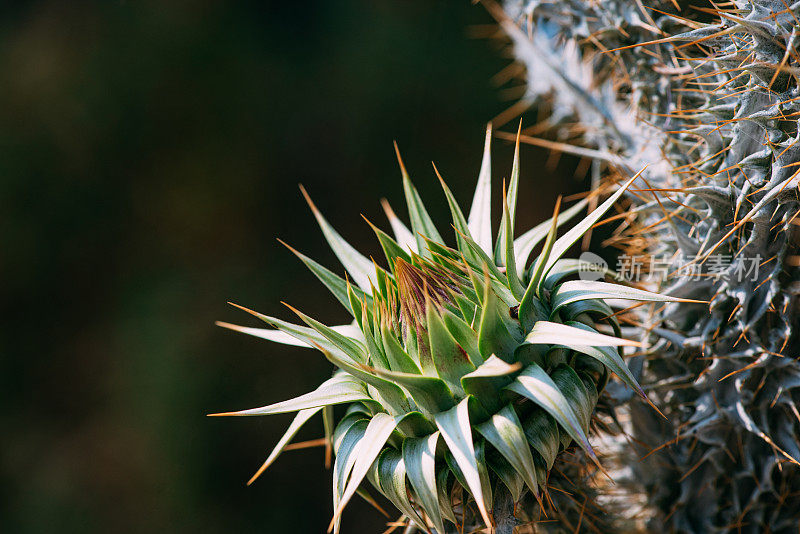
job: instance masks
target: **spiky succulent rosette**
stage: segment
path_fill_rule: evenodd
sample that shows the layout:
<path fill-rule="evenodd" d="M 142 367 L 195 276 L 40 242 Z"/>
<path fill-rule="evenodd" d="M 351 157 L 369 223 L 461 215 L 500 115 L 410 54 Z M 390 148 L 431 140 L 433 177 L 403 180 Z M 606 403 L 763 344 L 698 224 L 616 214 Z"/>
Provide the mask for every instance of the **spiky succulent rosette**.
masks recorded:
<path fill-rule="evenodd" d="M 446 246 L 400 161 L 411 231 L 388 209 L 394 237 L 373 226 L 386 257 L 385 268 L 362 256 L 336 232 L 308 198 L 325 238 L 349 275 L 346 280 L 295 250 L 297 255 L 353 317 L 353 323 L 331 328 L 296 310 L 304 326 L 251 312 L 273 328 L 259 329 L 222 325 L 270 340 L 318 348 L 337 369 L 332 378 L 310 393 L 269 406 L 219 415 L 250 416 L 297 412 L 297 416 L 258 473 L 271 464 L 307 420 L 322 411 L 336 458 L 333 468 L 333 529 L 338 531 L 341 512 L 366 479 L 417 527 L 441 533 L 478 517 L 483 525 L 509 532 L 519 523 L 540 518 L 540 507 L 525 506 L 508 516 L 509 506 L 493 506 L 495 496 L 510 495 L 504 502 L 518 503 L 526 493 L 540 502 L 558 453 L 574 442 L 596 463 L 598 459 L 587 437 L 595 405 L 612 372 L 645 399 L 645 395 L 621 358 L 619 347 L 639 345 L 620 337 L 619 325 L 606 299 L 676 302 L 682 300 L 607 282 L 574 280 L 581 263 L 562 256 L 619 198 L 636 177 L 621 185 L 610 198 L 557 239 L 557 229 L 586 207 L 583 201 L 545 222 L 515 238 L 514 224 L 519 177 L 518 144 L 497 239 L 493 241 L 490 214 L 490 130 L 470 214 L 466 218 L 446 185 L 440 181 L 452 215 L 455 247 Z M 334 405 L 345 405 L 344 414 L 334 423 Z M 529 262 L 533 249 L 542 242 L 541 251 Z"/>
<path fill-rule="evenodd" d="M 596 152 L 574 151 L 616 166 L 654 164 L 644 174 L 652 189 L 634 198 L 630 218 L 634 232 L 620 235 L 618 241 L 629 253 L 696 260 L 689 267 L 700 273 L 699 281 L 674 265 L 661 282 L 664 293 L 711 300 L 710 312 L 666 306 L 642 318 L 660 338 L 644 368 L 644 380 L 667 409 L 670 425 L 634 410 L 635 432 L 652 446 L 663 446 L 639 466 L 651 501 L 661 508 L 669 528 L 679 532 L 794 532 L 800 519 L 800 432 L 797 345 L 800 328 L 798 239 L 800 141 L 799 38 L 800 3 L 768 0 L 734 2 L 679 12 L 666 1 L 644 7 L 637 1 L 583 2 L 508 1 L 504 4 L 518 26 L 506 24 L 521 61 L 538 68 L 544 58 L 566 54 L 574 60 L 556 64 L 529 86 L 529 101 L 554 93 L 559 111 L 552 124 L 573 133 L 585 122 L 590 133 L 579 138 Z M 760 263 L 755 277 L 741 276 L 746 262 Z M 544 48 L 547 54 L 530 54 L 534 47 Z M 604 127 L 598 117 L 617 127 Z"/>

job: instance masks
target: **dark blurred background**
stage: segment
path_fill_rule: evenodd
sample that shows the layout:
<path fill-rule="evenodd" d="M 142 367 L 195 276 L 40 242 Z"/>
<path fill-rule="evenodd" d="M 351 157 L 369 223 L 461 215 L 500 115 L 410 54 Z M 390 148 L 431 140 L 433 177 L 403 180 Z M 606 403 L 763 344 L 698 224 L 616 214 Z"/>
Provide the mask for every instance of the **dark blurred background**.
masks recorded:
<path fill-rule="evenodd" d="M 507 64 L 498 43 L 470 36 L 469 27 L 492 24 L 484 9 L 467 1 L 226 2 L 165 0 L 53 1 L 3 3 L 0 9 L 0 303 L 4 315 L 0 337 L 0 532 L 324 532 L 331 515 L 330 473 L 325 471 L 321 448 L 288 452 L 252 487 L 244 487 L 292 418 L 208 419 L 205 413 L 260 406 L 308 391 L 330 375 L 331 367 L 319 354 L 234 334 L 213 326 L 216 319 L 253 325 L 248 316 L 226 305 L 228 300 L 288 319 L 282 298 L 330 324 L 343 322 L 347 315 L 303 266 L 274 240 L 278 236 L 337 271 L 342 270 L 326 246 L 296 187 L 301 181 L 340 232 L 369 254 L 379 250 L 360 213 L 388 228 L 377 201 L 384 195 L 400 212 L 403 194 L 391 143 L 395 138 L 435 220 L 447 228 L 447 208 L 429 162 L 433 159 L 461 202 L 468 206 L 479 166 L 485 123 L 509 105 L 489 79 Z M 547 168 L 543 150 L 525 148 L 519 228 L 547 218 L 556 195 L 580 190 L 571 160 Z M 386 520 L 357 498 L 345 513 L 344 532 L 381 532 Z M 509 176 L 512 150 L 507 141 L 495 140 L 494 177 Z M 302 440 L 322 436 L 321 421 L 315 421 L 296 438 Z"/>

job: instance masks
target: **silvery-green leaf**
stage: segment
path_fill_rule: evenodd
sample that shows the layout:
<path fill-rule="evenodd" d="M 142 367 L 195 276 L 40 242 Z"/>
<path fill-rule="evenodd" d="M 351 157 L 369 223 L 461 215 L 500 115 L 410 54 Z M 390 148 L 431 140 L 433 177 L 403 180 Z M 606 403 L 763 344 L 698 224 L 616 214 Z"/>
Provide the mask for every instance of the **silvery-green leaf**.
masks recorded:
<path fill-rule="evenodd" d="M 404 415 L 394 417 L 383 413 L 377 413 L 370 421 L 362 439 L 360 440 L 354 453 L 356 458 L 345 489 L 335 511 L 329 530 L 333 527 L 333 525 L 361 483 L 391 434 Z"/>
<path fill-rule="evenodd" d="M 515 502 L 519 501 L 525 486 L 522 476 L 502 456 L 495 456 L 487 459 L 488 466 L 496 474 L 509 490 Z"/>
<path fill-rule="evenodd" d="M 645 397 L 644 392 L 631 372 L 615 348 L 607 346 L 590 345 L 582 344 L 577 340 L 560 344 L 575 351 L 589 356 L 601 362 L 609 369 L 616 374 L 619 378 L 642 396 Z M 568 322 L 567 325 L 590 332 L 594 332 L 589 326 L 576 322 Z"/>
<path fill-rule="evenodd" d="M 375 275 L 373 263 L 361 254 L 345 240 L 333 228 L 322 215 L 301 185 L 301 190 L 307 201 L 326 239 L 334 253 L 359 287 L 370 295 L 372 285 L 374 285 Z"/>
<path fill-rule="evenodd" d="M 410 406 L 406 397 L 406 393 L 398 386 L 394 383 L 372 373 L 377 373 L 378 368 L 370 368 L 364 364 L 341 357 L 323 348 L 320 348 L 326 358 L 340 369 L 374 388 L 381 398 L 376 400 L 382 400 L 385 408 L 395 414 L 408 413 Z"/>
<path fill-rule="evenodd" d="M 522 423 L 524 432 L 529 443 L 534 450 L 540 454 L 546 465 L 548 472 L 552 467 L 557 456 L 560 438 L 558 427 L 556 421 L 543 410 L 537 409 L 536 411 L 525 418 Z"/>
<path fill-rule="evenodd" d="M 593 318 L 592 323 L 603 321 L 611 325 L 614 331 L 614 336 L 621 337 L 621 330 L 618 322 L 612 309 L 605 301 L 598 299 L 590 299 L 574 302 L 566 305 L 560 308 L 559 315 L 567 323 L 574 321 L 584 322 L 585 316 L 588 315 Z"/>
<path fill-rule="evenodd" d="M 348 376 L 338 375 L 324 382 L 315 390 L 295 398 L 263 407 L 233 412 L 209 414 L 215 416 L 249 416 L 268 415 L 280 413 L 293 412 L 330 405 L 354 402 L 366 400 L 372 400 L 359 382 Z"/>
<path fill-rule="evenodd" d="M 551 296 L 551 305 L 554 312 L 564 305 L 581 300 L 592 299 L 619 299 L 658 302 L 692 302 L 697 303 L 701 301 L 686 299 L 664 295 L 622 285 L 596 281 L 574 280 L 565 282 L 555 288 Z"/>
<path fill-rule="evenodd" d="M 450 410 L 436 414 L 435 421 L 448 448 L 453 456 L 455 461 L 461 470 L 468 487 L 474 498 L 485 524 L 490 526 L 491 522 L 483 495 L 483 490 L 478 469 L 472 437 L 472 431 L 469 416 L 469 396 Z"/>
<path fill-rule="evenodd" d="M 357 457 L 355 453 L 357 451 L 359 442 L 363 439 L 368 423 L 367 419 L 361 419 L 353 423 L 341 439 L 339 445 L 336 449 L 336 459 L 334 464 L 333 477 L 333 509 L 337 510 L 343 494 L 346 481 L 349 476 Z M 333 529 L 335 534 L 339 532 L 340 524 L 340 517 L 336 517 L 334 521 Z"/>
<path fill-rule="evenodd" d="M 595 454 L 581 425 L 581 421 L 575 413 L 568 400 L 545 371 L 535 363 L 525 369 L 508 388 L 517 393 L 530 399 L 550 414 L 561 426 L 585 451 L 599 465 Z"/>
<path fill-rule="evenodd" d="M 569 325 L 547 321 L 537 321 L 530 333 L 525 338 L 525 343 L 536 344 L 570 345 L 613 346 L 641 346 L 642 343 L 606 335 Z"/>
<path fill-rule="evenodd" d="M 468 227 L 477 244 L 486 255 L 492 254 L 491 206 L 491 158 L 490 154 L 491 136 L 491 123 L 487 127 L 483 157 L 481 166 L 468 220 Z"/>
<path fill-rule="evenodd" d="M 408 498 L 408 491 L 406 483 L 407 470 L 403 456 L 397 451 L 393 449 L 387 449 L 381 453 L 374 466 L 374 474 L 384 495 L 404 514 L 417 525 L 423 526 L 427 523 L 421 518 Z"/>
<path fill-rule="evenodd" d="M 249 313 L 277 329 L 283 333 L 296 339 L 303 344 L 297 346 L 314 346 L 318 345 L 324 347 L 333 352 L 342 353 L 339 348 L 318 332 L 311 328 L 305 327 L 291 323 L 272 317 L 264 315 L 235 304 L 230 304 Z M 269 329 L 261 333 L 258 329 L 241 330 L 241 327 L 222 322 L 221 326 L 273 341 L 281 342 L 287 344 L 284 337 L 271 334 Z"/>
<path fill-rule="evenodd" d="M 332 441 L 333 449 L 334 453 L 338 455 L 345 436 L 351 427 L 360 421 L 364 421 L 364 428 L 366 428 L 366 423 L 371 417 L 371 413 L 361 404 L 351 404 L 348 408 L 346 413 L 336 425 L 333 430 Z"/>
<path fill-rule="evenodd" d="M 402 452 L 408 478 L 417 496 L 421 507 L 431 520 L 438 532 L 445 532 L 440 508 L 436 483 L 436 449 L 439 437 L 438 431 L 426 437 L 405 439 L 403 443 Z"/>
<path fill-rule="evenodd" d="M 588 433 L 592 413 L 594 410 L 594 401 L 579 376 L 570 366 L 562 364 L 552 371 L 550 375 L 557 387 L 568 400 L 573 410 L 580 420 L 583 430 Z"/>
<path fill-rule="evenodd" d="M 312 347 L 309 344 L 293 336 L 279 330 L 260 328 L 246 327 L 220 321 L 216 321 L 216 325 L 224 328 L 267 340 L 287 345 L 302 347 Z"/>
<path fill-rule="evenodd" d="M 487 421 L 476 426 L 476 430 L 488 440 L 523 478 L 528 487 L 535 495 L 538 491 L 538 484 L 532 455 L 519 419 L 511 405 L 507 405 Z"/>
<path fill-rule="evenodd" d="M 584 260 L 567 258 L 560 258 L 553 266 L 545 279 L 543 286 L 547 289 L 551 290 L 563 279 L 569 276 L 582 272 L 595 272 L 605 277 L 608 277 L 622 283 L 626 280 L 616 272 L 609 269 Z"/>
<path fill-rule="evenodd" d="M 338 332 L 292 307 L 290 307 L 303 321 L 333 344 L 340 350 L 349 356 L 353 361 L 361 363 L 366 363 L 367 359 L 367 354 L 365 348 L 361 343 Z"/>

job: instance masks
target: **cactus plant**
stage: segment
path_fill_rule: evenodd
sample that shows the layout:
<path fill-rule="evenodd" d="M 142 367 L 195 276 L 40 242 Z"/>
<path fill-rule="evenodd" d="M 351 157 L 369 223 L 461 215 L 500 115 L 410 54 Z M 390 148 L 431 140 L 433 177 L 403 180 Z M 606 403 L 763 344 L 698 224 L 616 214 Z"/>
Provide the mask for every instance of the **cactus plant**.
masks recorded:
<path fill-rule="evenodd" d="M 649 186 L 630 195 L 629 230 L 614 241 L 629 253 L 670 258 L 689 257 L 688 265 L 672 264 L 658 282 L 663 293 L 712 301 L 707 313 L 691 307 L 664 306 L 641 315 L 647 333 L 658 339 L 643 365 L 641 380 L 664 407 L 669 423 L 658 421 L 632 403 L 633 428 L 638 437 L 656 449 L 639 470 L 649 500 L 662 511 L 658 523 L 675 532 L 795 532 L 800 521 L 800 365 L 798 361 L 800 318 L 800 258 L 797 251 L 800 169 L 800 51 L 800 2 L 752 0 L 689 8 L 684 2 L 658 2 L 646 8 L 638 0 L 586 1 L 507 0 L 504 13 L 489 5 L 514 43 L 517 58 L 528 67 L 527 103 L 549 98 L 553 131 L 573 143 L 580 137 L 580 147 L 560 146 L 614 169 L 649 165 L 643 175 Z M 758 264 L 752 277 L 740 276 L 747 261 Z M 687 277 L 687 266 L 700 273 Z"/>
<path fill-rule="evenodd" d="M 334 453 L 332 530 L 339 531 L 342 511 L 356 493 L 366 496 L 365 480 L 400 510 L 410 526 L 442 534 L 466 526 L 486 527 L 510 534 L 516 526 L 542 518 L 547 512 L 547 480 L 559 452 L 574 444 L 596 463 L 598 459 L 587 437 L 598 397 L 613 372 L 637 394 L 646 397 L 621 357 L 621 347 L 640 345 L 620 337 L 619 325 L 606 299 L 628 299 L 666 303 L 685 301 L 622 285 L 573 279 L 581 263 L 562 257 L 575 242 L 604 215 L 637 177 L 630 178 L 607 200 L 557 239 L 557 230 L 586 207 L 583 200 L 560 214 L 558 204 L 552 218 L 515 238 L 515 216 L 520 172 L 518 143 L 503 206 L 503 215 L 497 238 L 492 240 L 489 132 L 471 211 L 466 218 L 443 180 L 439 178 L 452 215 L 455 247 L 446 245 L 427 212 L 398 155 L 411 230 L 386 206 L 394 237 L 373 226 L 386 257 L 385 268 L 365 258 L 339 235 L 305 194 L 324 235 L 349 277 L 343 278 L 299 252 L 291 249 L 345 308 L 353 322 L 330 328 L 294 308 L 304 326 L 251 312 L 271 328 L 252 328 L 220 323 L 225 327 L 277 342 L 316 347 L 337 368 L 332 377 L 310 393 L 265 407 L 216 415 L 249 416 L 296 412 L 296 417 L 254 478 L 273 462 L 305 422 L 321 411 L 326 425 L 326 441 Z M 532 251 L 541 242 L 541 252 L 529 263 Z M 524 506 L 513 506 L 528 496 Z"/>

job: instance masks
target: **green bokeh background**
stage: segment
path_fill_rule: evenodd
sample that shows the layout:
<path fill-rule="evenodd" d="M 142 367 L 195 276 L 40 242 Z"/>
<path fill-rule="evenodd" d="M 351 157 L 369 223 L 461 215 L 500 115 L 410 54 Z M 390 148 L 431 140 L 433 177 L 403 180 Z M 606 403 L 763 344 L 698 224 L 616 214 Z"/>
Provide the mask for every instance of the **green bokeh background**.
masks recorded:
<path fill-rule="evenodd" d="M 507 64 L 497 43 L 468 36 L 468 27 L 492 23 L 484 9 L 467 1 L 226 2 L 165 0 L 45 1 L 1 4 L 0 11 L 0 300 L 0 532 L 44 533 L 167 532 L 323 532 L 331 515 L 330 485 L 320 448 L 286 453 L 252 488 L 244 487 L 292 417 L 208 419 L 204 413 L 263 405 L 306 392 L 328 376 L 332 368 L 315 352 L 235 335 L 212 325 L 215 319 L 251 324 L 249 317 L 225 304 L 229 300 L 287 319 L 292 315 L 278 303 L 283 299 L 328 323 L 343 323 L 347 314 L 274 238 L 278 236 L 337 271 L 341 270 L 326 246 L 296 187 L 303 182 L 332 223 L 363 250 L 374 255 L 379 249 L 360 213 L 387 228 L 377 200 L 384 196 L 400 211 L 403 196 L 391 141 L 398 140 L 410 171 L 437 222 L 446 227 L 446 207 L 429 162 L 433 160 L 465 206 L 477 175 L 485 123 L 508 105 L 489 79 Z M 547 218 L 556 195 L 581 190 L 570 160 L 548 169 L 542 150 L 524 149 L 520 228 Z M 355 500 L 345 515 L 345 532 L 381 532 L 386 521 L 363 502 Z M 497 140 L 494 161 L 495 176 L 508 176 L 512 151 L 507 142 Z M 298 440 L 320 437 L 321 421 L 303 430 Z"/>

